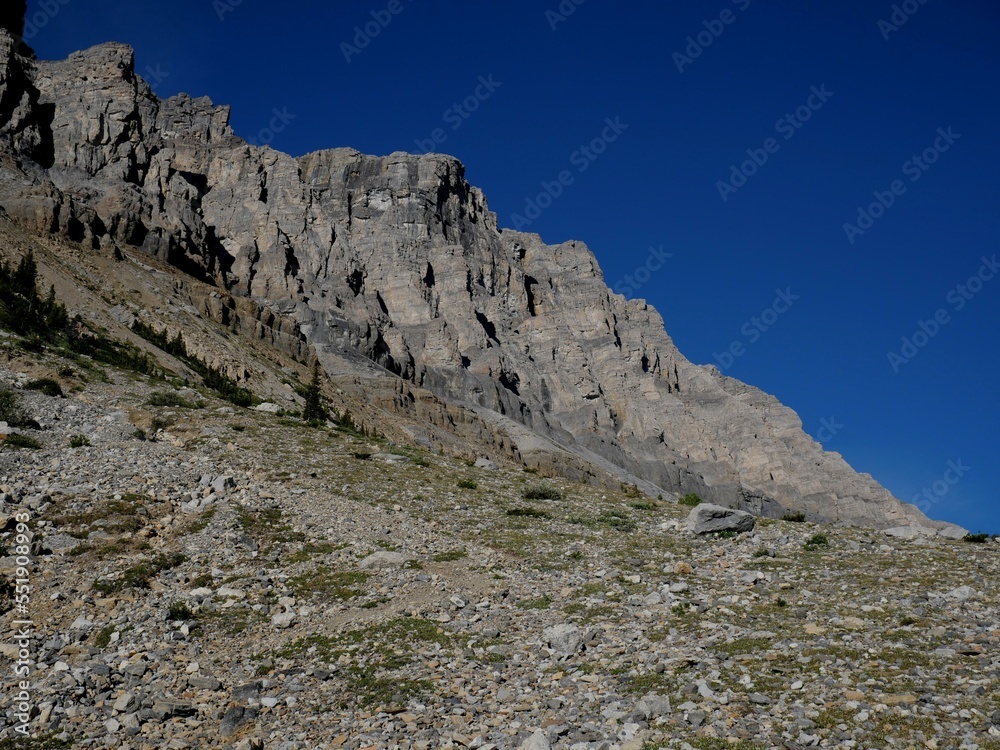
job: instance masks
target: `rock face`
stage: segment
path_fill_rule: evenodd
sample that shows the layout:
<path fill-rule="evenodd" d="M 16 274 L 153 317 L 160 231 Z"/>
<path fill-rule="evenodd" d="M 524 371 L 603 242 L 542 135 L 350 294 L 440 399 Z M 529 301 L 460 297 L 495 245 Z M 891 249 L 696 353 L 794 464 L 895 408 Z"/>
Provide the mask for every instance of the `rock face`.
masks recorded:
<path fill-rule="evenodd" d="M 228 109 L 182 95 L 161 102 L 135 73 L 132 49 L 119 43 L 98 46 L 59 62 L 37 62 L 19 55 L 16 37 L 0 30 L 0 206 L 21 225 L 37 233 L 58 233 L 96 251 L 123 254 L 140 250 L 217 289 L 203 310 L 225 324 L 237 317 L 270 318 L 275 345 L 298 346 L 299 335 L 317 352 L 326 369 L 365 378 L 391 376 L 433 393 L 507 435 L 503 442 L 518 458 L 580 477 L 608 472 L 652 494 L 696 492 L 707 501 L 771 517 L 799 509 L 813 520 L 834 519 L 871 526 L 932 525 L 914 506 L 901 503 L 869 476 L 857 474 L 837 453 L 827 453 L 803 431 L 798 415 L 764 392 L 687 361 L 673 344 L 657 311 L 640 300 L 628 300 L 608 290 L 594 255 L 579 241 L 547 247 L 538 236 L 500 229 L 481 192 L 466 182 L 460 161 L 437 154 L 372 157 L 347 148 L 317 152 L 297 158 L 248 144 L 232 133 Z"/>

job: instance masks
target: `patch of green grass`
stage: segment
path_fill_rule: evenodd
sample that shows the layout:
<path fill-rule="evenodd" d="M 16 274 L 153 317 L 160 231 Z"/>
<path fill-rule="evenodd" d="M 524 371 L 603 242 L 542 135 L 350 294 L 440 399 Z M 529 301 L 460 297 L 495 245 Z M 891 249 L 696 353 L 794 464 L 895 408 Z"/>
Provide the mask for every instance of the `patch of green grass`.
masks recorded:
<path fill-rule="evenodd" d="M 703 502 L 702 500 L 697 494 L 689 493 L 678 499 L 678 504 L 691 507 L 695 507 Z"/>
<path fill-rule="evenodd" d="M 731 530 L 726 530 L 722 531 L 714 532 L 704 535 L 707 537 L 709 537 L 726 540 L 735 538 L 739 536 L 738 532 Z"/>
<path fill-rule="evenodd" d="M 537 610 L 548 609 L 551 605 L 553 601 L 548 595 L 544 595 L 534 599 L 523 600 L 518 603 L 518 607 L 522 609 Z"/>
<path fill-rule="evenodd" d="M 320 566 L 314 570 L 302 575 L 290 578 L 287 583 L 290 590 L 294 592 L 297 597 L 304 598 L 310 597 L 323 599 L 329 601 L 345 601 L 363 595 L 363 591 L 355 587 L 364 584 L 371 577 L 366 573 L 357 571 L 339 572 L 334 572 L 324 566 Z"/>
<path fill-rule="evenodd" d="M 212 612 L 203 612 L 199 614 L 199 620 L 209 627 L 227 636 L 235 636 L 244 633 L 254 624 L 266 622 L 267 618 L 263 615 L 250 609 L 242 607 L 233 607 Z"/>
<path fill-rule="evenodd" d="M 460 488 L 474 490 L 478 488 L 478 483 L 472 480 L 466 479 L 462 479 L 457 482 L 457 486 Z"/>
<path fill-rule="evenodd" d="M 101 649 L 105 649 L 110 645 L 112 635 L 117 629 L 117 627 L 113 625 L 108 625 L 101 629 L 96 635 L 93 642 L 94 646 Z"/>
<path fill-rule="evenodd" d="M 652 511 L 658 509 L 659 505 L 655 502 L 633 502 L 628 504 L 630 508 L 641 511 Z"/>
<path fill-rule="evenodd" d="M 510 517 L 545 519 L 550 519 L 551 517 L 547 512 L 526 506 L 507 510 L 506 515 Z"/>
<path fill-rule="evenodd" d="M 262 549 L 275 544 L 305 541 L 305 533 L 293 531 L 291 525 L 283 521 L 283 512 L 281 508 L 265 508 L 257 510 L 242 507 L 237 510 L 237 519 L 239 523 L 258 543 Z"/>
<path fill-rule="evenodd" d="M 181 529 L 181 534 L 186 535 L 198 533 L 206 529 L 214 518 L 218 510 L 218 506 L 214 505 L 207 509 L 195 520 L 189 523 Z"/>
<path fill-rule="evenodd" d="M 40 392 L 49 397 L 63 397 L 64 394 L 60 385 L 56 380 L 49 378 L 40 378 L 29 382 L 24 386 L 26 390 L 31 390 Z"/>
<path fill-rule="evenodd" d="M 411 698 L 429 693 L 434 686 L 428 681 L 402 678 L 395 672 L 412 662 L 420 648 L 436 644 L 445 650 L 453 646 L 453 637 L 435 623 L 417 618 L 401 618 L 359 629 L 328 635 L 315 633 L 287 644 L 276 652 L 276 657 L 298 661 L 306 658 L 311 663 L 337 661 L 341 656 L 350 655 L 352 665 L 340 670 L 340 678 L 345 682 L 345 698 L 339 707 L 346 708 L 353 704 L 368 706 L 401 705 Z"/>
<path fill-rule="evenodd" d="M 94 589 L 101 593 L 110 594 L 117 593 L 129 589 L 146 589 L 150 587 L 150 581 L 163 571 L 171 569 L 180 565 L 188 559 L 182 553 L 175 553 L 168 555 L 160 553 L 148 560 L 128 568 L 114 579 L 98 579 L 93 585 Z"/>
<path fill-rule="evenodd" d="M 635 523 L 627 517 L 626 513 L 619 511 L 611 510 L 595 518 L 593 522 L 597 525 L 608 527 L 618 531 L 627 532 L 634 531 L 637 527 Z"/>
<path fill-rule="evenodd" d="M 432 557 L 433 562 L 449 562 L 458 560 L 467 557 L 467 551 L 463 549 L 461 550 L 454 550 L 438 554 Z"/>
<path fill-rule="evenodd" d="M 529 500 L 545 500 L 560 501 L 564 499 L 564 495 L 559 489 L 547 484 L 533 484 L 525 487 L 522 492 L 522 498 Z"/>
<path fill-rule="evenodd" d="M 77 745 L 75 740 L 70 739 L 64 740 L 59 740 L 55 734 L 47 734 L 43 736 L 34 738 L 24 737 L 0 739 L 0 750 L 67 750 Z"/>
<path fill-rule="evenodd" d="M 91 445 L 90 440 L 84 435 L 75 435 L 70 438 L 70 447 L 74 449 L 82 447 L 86 447 Z"/>
<path fill-rule="evenodd" d="M 752 556 L 754 558 L 762 558 L 767 557 L 769 558 L 773 556 L 773 553 L 769 550 L 762 547 L 755 551 Z"/>
<path fill-rule="evenodd" d="M 339 545 L 327 542 L 310 543 L 303 544 L 302 549 L 290 556 L 289 562 L 293 563 L 308 562 L 313 556 L 329 554 L 344 548 L 347 545 Z"/>

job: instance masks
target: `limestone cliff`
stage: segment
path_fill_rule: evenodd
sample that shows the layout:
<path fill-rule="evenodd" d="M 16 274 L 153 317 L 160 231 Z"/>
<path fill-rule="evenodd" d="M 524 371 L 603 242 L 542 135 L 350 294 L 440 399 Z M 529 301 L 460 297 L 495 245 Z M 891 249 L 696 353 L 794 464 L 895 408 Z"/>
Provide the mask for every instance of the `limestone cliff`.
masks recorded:
<path fill-rule="evenodd" d="M 708 500 L 772 516 L 799 509 L 810 517 L 881 527 L 932 522 L 806 435 L 796 414 L 769 395 L 686 360 L 667 335 L 658 312 L 641 301 L 628 300 L 608 290 L 594 255 L 579 241 L 547 246 L 539 237 L 501 229 L 481 192 L 466 182 L 462 164 L 449 156 L 396 154 L 378 158 L 341 148 L 295 157 L 250 145 L 233 134 L 227 108 L 184 95 L 161 101 L 135 72 L 132 49 L 120 44 L 101 45 L 59 62 L 38 62 L 21 54 L 15 33 L 0 32 L 0 206 L 22 226 L 40 234 L 56 232 L 97 252 L 143 251 L 247 304 L 294 323 L 328 368 L 368 378 L 374 362 L 382 371 L 475 413 L 480 424 L 494 423 L 518 444 L 521 459 L 537 441 L 570 463 L 634 479 L 648 493 L 697 493 Z"/>

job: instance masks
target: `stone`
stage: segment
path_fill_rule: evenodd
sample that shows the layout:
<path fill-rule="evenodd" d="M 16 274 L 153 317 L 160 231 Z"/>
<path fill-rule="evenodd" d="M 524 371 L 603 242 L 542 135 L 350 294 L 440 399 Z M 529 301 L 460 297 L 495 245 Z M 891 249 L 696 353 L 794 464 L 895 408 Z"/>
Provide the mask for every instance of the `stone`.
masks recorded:
<path fill-rule="evenodd" d="M 271 621 L 273 626 L 279 629 L 286 629 L 290 627 L 295 623 L 297 616 L 295 612 L 283 612 L 272 616 Z"/>
<path fill-rule="evenodd" d="M 214 691 L 221 689 L 221 683 L 217 678 L 209 676 L 201 676 L 193 675 L 188 677 L 188 683 L 192 688 Z"/>
<path fill-rule="evenodd" d="M 957 602 L 964 602 L 976 596 L 976 591 L 969 586 L 965 585 L 954 589 L 945 594 L 947 598 Z"/>
<path fill-rule="evenodd" d="M 481 469 L 489 471 L 496 471 L 498 468 L 497 464 L 491 460 L 484 458 L 478 458 L 475 463 L 475 467 Z"/>
<path fill-rule="evenodd" d="M 551 745 L 545 733 L 540 730 L 537 730 L 519 746 L 520 750 L 550 750 Z"/>
<path fill-rule="evenodd" d="M 702 534 L 729 531 L 741 533 L 752 531 L 755 525 L 755 519 L 752 514 L 707 503 L 702 503 L 694 508 L 689 515 L 687 521 L 687 529 L 696 534 Z"/>
<path fill-rule="evenodd" d="M 642 715 L 644 719 L 650 720 L 670 715 L 671 711 L 671 704 L 668 697 L 655 693 L 649 693 L 638 701 L 634 709 L 634 712 Z"/>
<path fill-rule="evenodd" d="M 364 569 L 393 568 L 402 568 L 410 561 L 416 559 L 411 555 L 394 551 L 384 550 L 380 550 L 364 558 L 359 564 L 359 568 Z"/>
<path fill-rule="evenodd" d="M 969 534 L 968 529 L 953 525 L 948 525 L 938 530 L 938 536 L 948 539 L 955 540 L 960 540 Z"/>
<path fill-rule="evenodd" d="M 187 701 L 164 698 L 161 697 L 154 700 L 152 711 L 160 721 L 161 720 L 172 717 L 186 717 L 193 716 L 198 712 L 191 703 Z"/>
<path fill-rule="evenodd" d="M 257 411 L 273 414 L 279 414 L 282 410 L 280 406 L 276 404 L 269 402 L 264 402 L 254 407 Z"/>
<path fill-rule="evenodd" d="M 81 543 L 80 539 L 64 534 L 53 534 L 51 535 L 46 535 L 42 541 L 43 549 L 54 554 L 66 554 L 71 552 L 77 548 Z"/>
<path fill-rule="evenodd" d="M 925 537 L 934 536 L 937 532 L 933 529 L 917 526 L 902 526 L 885 529 L 883 533 L 888 536 L 901 539 L 908 540 Z"/>
<path fill-rule="evenodd" d="M 229 737 L 236 733 L 239 729 L 248 720 L 246 708 L 240 706 L 231 706 L 224 713 L 220 726 L 220 734 L 224 737 Z"/>
<path fill-rule="evenodd" d="M 226 495 L 229 490 L 235 488 L 236 484 L 233 477 L 226 475 L 215 477 L 210 485 L 213 492 L 217 495 L 222 496 Z"/>
<path fill-rule="evenodd" d="M 546 628 L 543 632 L 543 640 L 553 651 L 562 656 L 571 656 L 580 651 L 583 645 L 583 634 L 579 627 L 563 623 Z"/>
<path fill-rule="evenodd" d="M 125 693 L 116 700 L 113 704 L 114 711 L 124 714 L 132 712 L 139 708 L 140 703 L 136 695 L 129 693 Z"/>

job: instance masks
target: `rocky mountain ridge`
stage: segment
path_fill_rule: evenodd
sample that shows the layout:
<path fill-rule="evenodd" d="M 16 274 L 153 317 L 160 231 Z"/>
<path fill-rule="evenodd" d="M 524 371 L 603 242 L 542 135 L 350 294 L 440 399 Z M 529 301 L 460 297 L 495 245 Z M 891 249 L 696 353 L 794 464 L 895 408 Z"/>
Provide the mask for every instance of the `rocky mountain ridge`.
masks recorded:
<path fill-rule="evenodd" d="M 294 157 L 248 144 L 232 132 L 227 108 L 183 95 L 161 101 L 135 71 L 133 51 L 124 44 L 105 44 L 54 62 L 35 61 L 10 25 L 0 36 L 0 205 L 20 230 L 36 237 L 57 236 L 101 256 L 154 261 L 176 274 L 178 284 L 198 292 L 197 312 L 245 336 L 301 357 L 315 353 L 330 376 L 371 388 L 372 400 L 407 414 L 409 433 L 419 442 L 451 450 L 456 444 L 576 478 L 635 484 L 650 495 L 696 493 L 708 500 L 774 518 L 795 510 L 812 519 L 880 527 L 907 525 L 942 528 L 805 435 L 797 415 L 770 395 L 687 360 L 674 346 L 657 311 L 640 300 L 628 300 L 609 291 L 593 253 L 579 241 L 547 246 L 536 236 L 500 228 L 482 193 L 465 180 L 462 163 L 440 154 L 367 156 L 346 148 Z M 253 389 L 255 373 L 230 350 L 223 366 Z M 126 316 L 147 315 L 145 307 L 125 304 Z M 175 316 L 166 323 L 184 328 L 186 316 Z M 437 403 L 432 417 L 415 404 Z"/>

